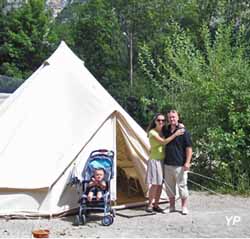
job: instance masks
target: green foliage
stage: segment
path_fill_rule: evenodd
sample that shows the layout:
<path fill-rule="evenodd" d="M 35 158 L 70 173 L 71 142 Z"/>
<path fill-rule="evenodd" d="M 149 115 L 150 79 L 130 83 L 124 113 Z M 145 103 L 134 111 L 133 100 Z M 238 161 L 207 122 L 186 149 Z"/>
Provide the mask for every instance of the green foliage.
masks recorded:
<path fill-rule="evenodd" d="M 0 73 L 19 78 L 27 78 L 41 63 L 48 55 L 48 52 L 54 47 L 49 43 L 54 40 L 54 35 L 50 31 L 50 23 L 51 19 L 49 13 L 46 9 L 45 4 L 43 0 L 29 0 L 20 7 L 7 11 L 3 7 L 1 10 L 1 16 L 0 23 L 1 27 L 0 38 Z"/>
<path fill-rule="evenodd" d="M 92 1 L 88 1 L 84 4 L 76 3 L 68 7 L 67 12 L 71 12 L 71 17 L 68 17 L 63 23 L 66 28 L 66 33 L 70 31 L 71 37 L 69 40 L 71 46 L 80 58 L 84 60 L 86 66 L 99 81 L 119 102 L 124 102 L 124 100 L 128 95 L 128 85 L 127 74 L 128 68 L 126 60 L 127 56 L 126 47 L 120 27 L 114 10 L 109 2 L 110 1 L 98 0 L 94 0 Z M 64 11 L 62 14 L 66 14 Z"/>
<path fill-rule="evenodd" d="M 73 47 L 75 43 L 74 42 L 75 25 L 79 15 L 81 11 L 81 4 L 77 1 L 73 3 L 65 6 L 65 7 L 59 14 L 55 19 L 53 23 L 52 30 L 57 33 L 56 34 L 60 40 L 64 40 L 70 47 Z"/>
<path fill-rule="evenodd" d="M 157 64 L 149 64 L 147 57 L 143 57 L 142 69 L 156 88 L 157 86 L 154 81 L 160 82 L 157 77 L 166 82 L 170 87 L 165 89 L 165 95 L 164 100 L 176 105 L 177 109 L 181 112 L 186 124 L 190 127 L 199 153 L 195 160 L 196 168 L 207 174 L 213 174 L 221 180 L 233 184 L 238 191 L 249 190 L 250 172 L 249 162 L 250 156 L 249 128 L 250 96 L 248 90 L 250 86 L 249 73 L 250 75 L 250 63 L 245 55 L 247 48 L 247 43 L 244 38 L 245 34 L 245 30 L 244 25 L 236 31 L 233 24 L 229 26 L 221 24 L 216 31 L 215 38 L 211 36 L 209 29 L 204 26 L 202 32 L 204 47 L 203 52 L 195 45 L 187 32 L 176 26 L 176 33 L 166 41 L 165 56 L 165 62 L 161 59 L 157 58 Z M 157 73 L 161 63 L 164 67 Z M 163 90 L 158 86 L 158 93 Z M 204 166 L 204 159 L 206 163 Z M 165 75 L 169 76 L 164 78 Z"/>

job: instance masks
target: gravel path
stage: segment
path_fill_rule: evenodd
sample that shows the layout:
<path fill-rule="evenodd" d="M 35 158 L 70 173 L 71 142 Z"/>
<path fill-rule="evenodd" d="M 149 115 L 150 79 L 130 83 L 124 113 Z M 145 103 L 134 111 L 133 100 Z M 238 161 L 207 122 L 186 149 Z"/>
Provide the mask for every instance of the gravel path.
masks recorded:
<path fill-rule="evenodd" d="M 191 192 L 190 201 L 190 213 L 184 217 L 179 212 L 171 213 L 149 215 L 144 212 L 144 208 L 140 208 L 121 210 L 117 211 L 117 215 L 112 226 L 107 227 L 101 226 L 101 218 L 102 214 L 92 214 L 90 220 L 86 225 L 77 227 L 72 225 L 74 218 L 73 216 L 59 219 L 23 220 L 13 220 L 0 219 L 0 238 L 28 238 L 32 237 L 32 230 L 42 228 L 50 229 L 50 237 L 63 238 L 78 238 L 82 237 L 103 238 L 141 238 L 192 237 L 225 237 L 229 238 L 242 237 L 250 237 L 250 197 L 245 197 L 225 195 L 221 196 L 217 195 L 213 195 L 201 192 Z M 161 207 L 167 207 L 167 204 L 162 204 Z M 180 202 L 177 202 L 177 210 L 178 208 Z"/>

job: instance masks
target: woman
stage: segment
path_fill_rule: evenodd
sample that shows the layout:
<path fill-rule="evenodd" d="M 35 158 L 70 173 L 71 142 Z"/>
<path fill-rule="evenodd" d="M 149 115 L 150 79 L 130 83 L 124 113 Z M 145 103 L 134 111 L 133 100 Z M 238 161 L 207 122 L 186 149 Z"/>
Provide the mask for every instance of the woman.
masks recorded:
<path fill-rule="evenodd" d="M 146 183 L 151 186 L 149 189 L 149 201 L 145 211 L 150 212 L 163 212 L 163 210 L 159 207 L 159 203 L 160 197 L 162 191 L 163 177 L 163 168 L 164 150 L 163 146 L 171 141 L 177 136 L 184 134 L 184 129 L 177 130 L 174 134 L 169 137 L 165 139 L 162 136 L 162 129 L 165 124 L 165 117 L 162 113 L 157 113 L 148 127 L 147 131 L 151 148 L 150 151 L 150 158 L 148 162 L 146 177 Z"/>

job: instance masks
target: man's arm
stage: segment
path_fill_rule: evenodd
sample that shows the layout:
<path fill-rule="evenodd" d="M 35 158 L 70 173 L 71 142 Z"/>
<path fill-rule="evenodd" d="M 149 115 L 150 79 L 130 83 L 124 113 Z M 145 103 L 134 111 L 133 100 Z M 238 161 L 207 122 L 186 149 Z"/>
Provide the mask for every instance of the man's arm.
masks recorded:
<path fill-rule="evenodd" d="M 165 138 L 163 138 L 155 132 L 152 135 L 160 144 L 165 145 L 172 141 L 174 139 L 178 136 L 182 135 L 186 132 L 185 131 L 184 129 L 179 129 L 175 131 L 175 133 L 168 137 L 164 139 Z"/>
<path fill-rule="evenodd" d="M 184 167 L 184 171 L 188 171 L 190 169 L 192 156 L 192 147 L 187 147 L 186 150 L 186 161 L 183 167 Z"/>

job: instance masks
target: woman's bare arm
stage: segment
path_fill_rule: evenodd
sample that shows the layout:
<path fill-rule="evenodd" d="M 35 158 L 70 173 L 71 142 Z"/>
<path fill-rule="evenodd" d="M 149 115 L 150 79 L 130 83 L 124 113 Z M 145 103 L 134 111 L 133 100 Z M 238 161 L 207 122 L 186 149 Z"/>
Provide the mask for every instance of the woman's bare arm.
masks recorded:
<path fill-rule="evenodd" d="M 154 135 L 153 137 L 160 143 L 164 145 L 169 143 L 170 142 L 176 137 L 184 134 L 185 130 L 186 129 L 178 129 L 176 132 L 167 138 L 165 139 L 159 135 Z"/>

